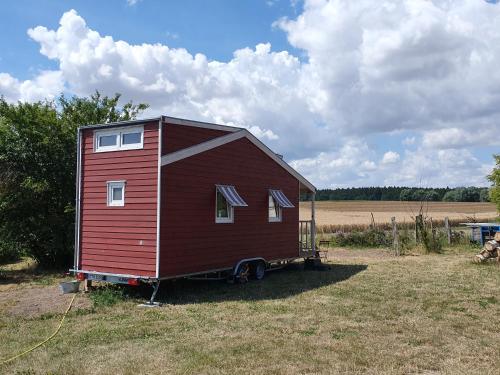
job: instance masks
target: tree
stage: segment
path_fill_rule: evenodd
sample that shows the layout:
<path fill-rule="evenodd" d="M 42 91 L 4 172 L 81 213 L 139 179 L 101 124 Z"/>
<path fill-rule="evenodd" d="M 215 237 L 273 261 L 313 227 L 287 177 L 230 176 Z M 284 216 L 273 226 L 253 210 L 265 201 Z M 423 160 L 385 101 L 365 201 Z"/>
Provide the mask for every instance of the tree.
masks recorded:
<path fill-rule="evenodd" d="M 490 201 L 489 194 L 489 189 L 487 188 L 484 188 L 480 189 L 480 202 L 488 202 Z"/>
<path fill-rule="evenodd" d="M 425 200 L 428 201 L 438 201 L 439 199 L 439 194 L 434 190 L 429 190 L 425 192 Z"/>
<path fill-rule="evenodd" d="M 443 201 L 448 202 L 455 202 L 457 201 L 457 197 L 456 190 L 450 190 L 444 194 Z"/>
<path fill-rule="evenodd" d="M 116 94 L 112 97 L 102 96 L 97 92 L 88 98 L 73 97 L 69 99 L 62 96 L 55 102 L 20 103 L 10 104 L 0 97 L 0 243 L 2 248 L 32 256 L 43 267 L 60 267 L 68 265 L 73 253 L 76 152 L 76 128 L 82 125 L 134 119 L 142 111 L 148 107 L 144 104 L 135 105 L 130 102 L 121 107 L 118 106 L 120 95 Z"/>
<path fill-rule="evenodd" d="M 496 203 L 497 207 L 497 210 L 500 211 L 500 155 L 494 155 L 495 160 L 496 164 L 492 172 L 488 177 L 488 179 L 492 182 L 492 186 L 490 190 L 490 200 L 495 203 Z"/>
<path fill-rule="evenodd" d="M 403 189 L 400 194 L 400 200 L 403 201 L 411 201 L 412 199 L 412 193 L 411 189 Z"/>

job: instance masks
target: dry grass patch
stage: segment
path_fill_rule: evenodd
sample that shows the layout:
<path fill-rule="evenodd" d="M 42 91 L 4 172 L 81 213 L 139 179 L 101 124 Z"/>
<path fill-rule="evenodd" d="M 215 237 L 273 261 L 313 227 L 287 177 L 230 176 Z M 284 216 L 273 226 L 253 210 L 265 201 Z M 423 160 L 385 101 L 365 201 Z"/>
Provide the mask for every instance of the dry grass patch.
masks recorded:
<path fill-rule="evenodd" d="M 164 288 L 160 298 L 166 304 L 158 309 L 141 309 L 136 307 L 138 300 L 131 299 L 89 310 L 71 312 L 59 336 L 42 348 L 0 370 L 6 373 L 21 373 L 31 370 L 35 373 L 112 373 L 229 374 L 240 372 L 256 374 L 352 373 L 397 374 L 419 373 L 480 374 L 497 373 L 500 368 L 500 331 L 497 322 L 500 311 L 498 288 L 500 281 L 500 268 L 496 265 L 475 265 L 470 263 L 470 253 L 416 256 L 396 258 L 370 252 L 365 257 L 362 250 L 352 250 L 354 257 L 349 257 L 344 249 L 338 257 L 334 248 L 330 253 L 331 269 L 322 271 L 302 270 L 297 267 L 269 274 L 263 282 L 252 282 L 246 285 L 181 281 Z M 32 318 L 1 314 L 0 319 L 0 336 L 5 344 L 0 347 L 0 358 L 12 355 L 43 338 L 57 325 L 60 315 Z"/>
<path fill-rule="evenodd" d="M 390 223 L 391 217 L 395 216 L 397 221 L 401 223 L 405 221 L 409 223 L 418 212 L 420 207 L 420 202 L 384 201 L 320 201 L 316 203 L 316 221 L 318 225 L 335 225 L 368 224 L 371 222 L 371 213 L 373 213 L 376 223 Z M 467 217 L 475 217 L 478 221 L 497 217 L 497 213 L 496 206 L 492 203 L 480 202 L 482 203 L 470 202 L 429 202 L 425 204 L 427 215 L 437 220 L 442 220 L 446 217 L 453 219 L 467 221 Z M 300 202 L 300 216 L 301 220 L 310 220 L 310 202 Z"/>

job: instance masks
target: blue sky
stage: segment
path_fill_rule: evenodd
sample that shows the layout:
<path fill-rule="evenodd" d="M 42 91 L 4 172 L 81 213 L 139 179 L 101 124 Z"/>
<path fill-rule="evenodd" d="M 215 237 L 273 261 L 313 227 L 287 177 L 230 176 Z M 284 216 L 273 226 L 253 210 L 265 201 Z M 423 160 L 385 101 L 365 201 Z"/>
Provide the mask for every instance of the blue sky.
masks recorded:
<path fill-rule="evenodd" d="M 226 0 L 208 1 L 198 0 L 166 1 L 140 1 L 134 5 L 128 5 L 127 0 L 95 1 L 97 0 L 49 1 L 42 2 L 34 0 L 7 1 L 2 5 L 3 13 L 8 15 L 0 25 L 0 43 L 3 51 L 0 62 L 0 71 L 7 71 L 21 79 L 29 79 L 37 70 L 54 69 L 58 65 L 38 53 L 39 45 L 31 40 L 25 32 L 30 28 L 40 24 L 52 29 L 57 28 L 61 15 L 71 9 L 76 9 L 92 28 L 104 35 L 111 35 L 116 39 L 122 39 L 132 44 L 151 43 L 162 43 L 174 48 L 185 48 L 194 53 L 202 53 L 211 59 L 226 61 L 230 59 L 235 50 L 246 46 L 252 47 L 261 42 L 270 42 L 275 50 L 294 50 L 298 57 L 301 53 L 289 45 L 285 34 L 272 26 L 273 22 L 284 16 L 294 17 L 297 9 L 287 0 L 266 1 L 254 0 Z"/>
<path fill-rule="evenodd" d="M 149 103 L 151 107 L 146 115 L 161 114 L 245 126 L 320 187 L 387 185 L 441 186 L 487 185 L 485 177 L 492 167 L 492 154 L 500 152 L 500 140 L 493 136 L 500 128 L 500 74 L 497 69 L 500 56 L 500 9 L 496 1 L 468 0 L 446 1 L 389 0 L 385 2 L 337 0 L 278 0 L 92 1 L 19 1 L 3 3 L 3 21 L 0 25 L 0 93 L 9 101 L 32 101 L 56 97 L 59 93 L 88 95 L 97 89 L 106 94 L 121 92 L 124 98 Z"/>

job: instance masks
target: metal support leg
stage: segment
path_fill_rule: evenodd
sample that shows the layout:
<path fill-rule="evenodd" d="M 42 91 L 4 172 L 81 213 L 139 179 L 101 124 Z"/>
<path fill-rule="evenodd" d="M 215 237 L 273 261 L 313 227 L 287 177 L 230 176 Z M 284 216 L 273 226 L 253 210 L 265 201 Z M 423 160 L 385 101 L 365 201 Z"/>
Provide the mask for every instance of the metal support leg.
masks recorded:
<path fill-rule="evenodd" d="M 153 283 L 153 292 L 150 299 L 148 304 L 151 305 L 155 305 L 155 304 L 154 300 L 158 291 L 160 285 L 160 281 L 158 279 L 158 281 Z"/>

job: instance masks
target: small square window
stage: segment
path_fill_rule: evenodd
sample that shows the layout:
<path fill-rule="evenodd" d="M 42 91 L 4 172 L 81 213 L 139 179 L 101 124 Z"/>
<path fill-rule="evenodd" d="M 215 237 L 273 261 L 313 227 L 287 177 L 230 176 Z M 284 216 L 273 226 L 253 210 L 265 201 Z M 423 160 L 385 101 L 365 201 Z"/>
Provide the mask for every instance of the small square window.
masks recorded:
<path fill-rule="evenodd" d="M 107 206 L 124 206 L 125 198 L 125 181 L 112 181 L 107 183 Z"/>
<path fill-rule="evenodd" d="M 282 220 L 282 210 L 275 198 L 270 194 L 269 195 L 268 201 L 269 203 L 268 207 L 269 217 L 269 222 L 281 222 Z"/>

